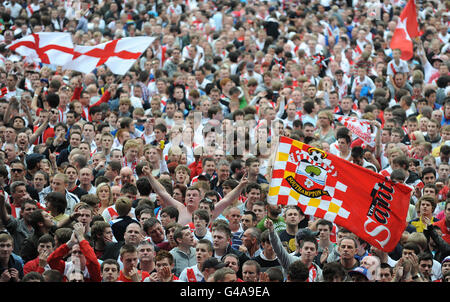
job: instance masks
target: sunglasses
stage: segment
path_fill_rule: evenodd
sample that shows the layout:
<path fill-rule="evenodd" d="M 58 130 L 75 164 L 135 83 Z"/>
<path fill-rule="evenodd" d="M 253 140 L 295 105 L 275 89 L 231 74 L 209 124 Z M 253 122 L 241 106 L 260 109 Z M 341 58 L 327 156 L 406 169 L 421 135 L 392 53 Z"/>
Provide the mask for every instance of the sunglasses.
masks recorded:
<path fill-rule="evenodd" d="M 10 170 L 14 173 L 21 173 L 25 170 L 21 169 L 12 169 Z"/>

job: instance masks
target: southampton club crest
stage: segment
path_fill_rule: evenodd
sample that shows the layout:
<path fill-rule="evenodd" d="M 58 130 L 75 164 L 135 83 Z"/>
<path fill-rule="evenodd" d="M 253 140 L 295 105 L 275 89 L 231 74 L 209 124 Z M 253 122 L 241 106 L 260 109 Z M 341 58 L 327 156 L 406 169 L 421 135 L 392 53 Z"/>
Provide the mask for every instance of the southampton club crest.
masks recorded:
<path fill-rule="evenodd" d="M 327 181 L 327 178 L 330 173 L 334 176 L 336 176 L 336 172 L 334 168 L 331 164 L 331 161 L 327 159 L 327 154 L 323 151 L 317 148 L 310 147 L 306 151 L 302 150 L 290 155 L 290 162 L 298 162 L 295 179 L 293 176 L 287 176 L 286 180 L 295 191 L 310 198 L 319 198 L 322 196 L 330 196 L 329 192 L 325 189 Z M 298 157 L 295 159 L 292 157 Z"/>

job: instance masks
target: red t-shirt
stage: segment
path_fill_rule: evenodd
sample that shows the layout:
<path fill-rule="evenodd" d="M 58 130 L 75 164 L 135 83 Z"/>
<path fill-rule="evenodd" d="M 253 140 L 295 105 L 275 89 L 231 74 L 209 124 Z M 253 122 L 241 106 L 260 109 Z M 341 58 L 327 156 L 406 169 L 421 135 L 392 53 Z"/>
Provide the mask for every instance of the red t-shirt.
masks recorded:
<path fill-rule="evenodd" d="M 124 275 L 123 270 L 121 270 L 120 273 L 118 280 L 118 281 L 125 282 L 133 282 L 132 280 Z M 141 281 L 142 283 L 144 279 L 150 276 L 150 274 L 148 272 L 139 270 L 138 271 L 142 276 Z"/>

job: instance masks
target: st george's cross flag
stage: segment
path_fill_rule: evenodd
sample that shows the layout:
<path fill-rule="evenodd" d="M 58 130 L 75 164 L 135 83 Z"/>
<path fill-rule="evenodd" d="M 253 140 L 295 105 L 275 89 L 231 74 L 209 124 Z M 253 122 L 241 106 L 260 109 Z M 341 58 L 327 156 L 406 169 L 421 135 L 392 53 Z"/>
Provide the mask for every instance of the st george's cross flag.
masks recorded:
<path fill-rule="evenodd" d="M 29 35 L 14 41 L 6 47 L 31 61 L 38 62 L 45 64 L 51 64 L 61 66 L 72 60 L 73 54 L 73 45 L 70 33 L 48 32 L 40 32 Z"/>
<path fill-rule="evenodd" d="M 406 217 L 409 206 L 411 190 L 408 186 L 393 182 L 381 175 L 333 155 L 298 141 L 282 136 L 277 147 L 268 197 L 269 204 L 298 205 L 306 215 L 325 219 L 347 229 L 370 244 L 384 251 L 389 252 L 393 250 L 399 241 L 406 226 Z"/>
<path fill-rule="evenodd" d="M 401 13 L 398 21 L 397 26 L 394 32 L 390 43 L 390 47 L 392 50 L 397 49 L 401 49 L 401 60 L 410 60 L 413 56 L 413 43 L 412 39 L 416 37 L 420 36 L 420 33 L 417 19 L 418 17 L 416 9 L 415 0 L 409 0 L 405 7 Z"/>
<path fill-rule="evenodd" d="M 75 45 L 73 60 L 64 65 L 63 69 L 75 70 L 84 73 L 89 73 L 101 65 L 105 65 L 115 74 L 124 75 L 147 48 L 154 41 L 155 37 L 138 36 L 140 37 L 130 37 L 119 39 L 117 39 L 94 46 L 87 46 Z"/>
<path fill-rule="evenodd" d="M 335 119 L 342 124 L 347 128 L 355 135 L 362 140 L 369 146 L 374 147 L 375 145 L 375 133 L 372 133 L 371 129 L 371 125 L 370 121 L 351 116 L 346 116 L 335 114 Z"/>

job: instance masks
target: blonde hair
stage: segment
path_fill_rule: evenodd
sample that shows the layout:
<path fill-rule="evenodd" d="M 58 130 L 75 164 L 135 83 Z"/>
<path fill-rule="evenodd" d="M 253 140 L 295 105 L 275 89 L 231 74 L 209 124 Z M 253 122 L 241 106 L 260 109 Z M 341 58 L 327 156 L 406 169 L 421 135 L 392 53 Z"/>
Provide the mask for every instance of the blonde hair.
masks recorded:
<path fill-rule="evenodd" d="M 141 145 L 136 139 L 130 139 L 128 140 L 127 140 L 123 148 L 124 152 L 126 153 L 128 149 L 133 148 L 137 148 L 139 149 Z"/>
<path fill-rule="evenodd" d="M 127 215 L 130 211 L 132 206 L 132 201 L 128 197 L 122 196 L 116 200 L 115 205 L 116 210 L 119 216 L 123 216 Z"/>
<path fill-rule="evenodd" d="M 99 184 L 98 184 L 96 188 L 96 195 L 99 199 L 99 192 L 102 187 L 108 187 L 109 193 L 109 201 L 108 205 L 111 206 L 113 203 L 113 199 L 110 185 L 108 183 L 104 182 Z"/>

